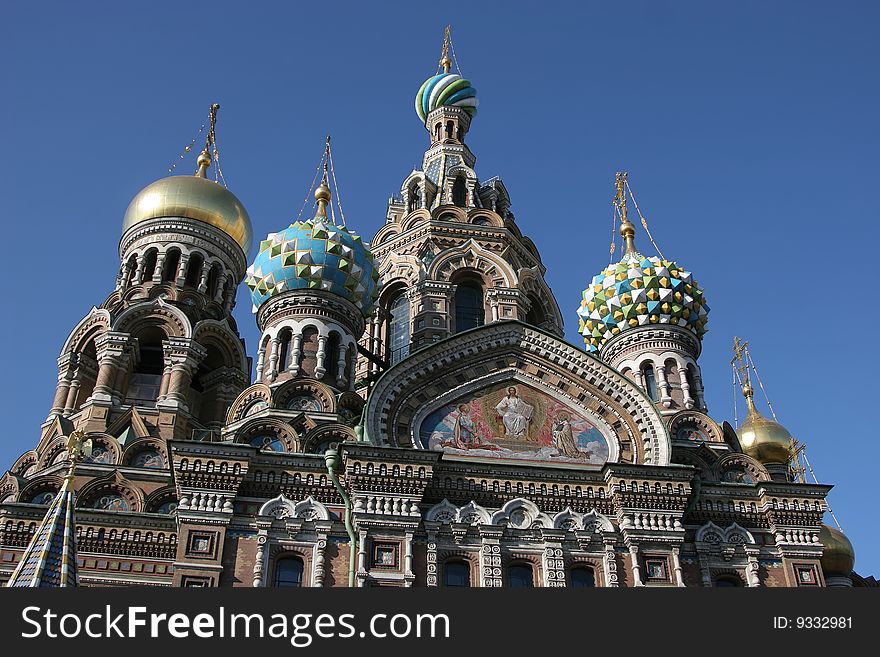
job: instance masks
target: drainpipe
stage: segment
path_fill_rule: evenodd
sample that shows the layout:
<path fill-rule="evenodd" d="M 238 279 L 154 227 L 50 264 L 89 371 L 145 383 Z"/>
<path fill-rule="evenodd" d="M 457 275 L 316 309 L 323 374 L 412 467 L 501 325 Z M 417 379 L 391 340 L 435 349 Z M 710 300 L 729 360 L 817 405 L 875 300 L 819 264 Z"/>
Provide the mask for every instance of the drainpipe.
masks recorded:
<path fill-rule="evenodd" d="M 325 460 L 328 472 L 335 487 L 343 499 L 345 506 L 344 522 L 350 541 L 349 577 L 348 584 L 349 587 L 354 587 L 356 566 L 357 550 L 357 540 L 352 521 L 352 506 L 351 501 L 341 484 L 337 472 L 341 462 L 340 447 L 336 449 L 328 449 L 325 453 Z"/>

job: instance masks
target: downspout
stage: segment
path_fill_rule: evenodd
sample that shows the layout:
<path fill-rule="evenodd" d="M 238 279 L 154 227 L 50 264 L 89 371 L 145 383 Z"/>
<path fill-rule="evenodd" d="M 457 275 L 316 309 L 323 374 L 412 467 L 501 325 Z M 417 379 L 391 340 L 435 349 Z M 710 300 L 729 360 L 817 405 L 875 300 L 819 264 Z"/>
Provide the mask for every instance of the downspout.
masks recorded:
<path fill-rule="evenodd" d="M 345 505 L 344 522 L 350 541 L 349 575 L 348 580 L 348 587 L 354 587 L 356 566 L 357 550 L 357 540 L 352 521 L 352 507 L 350 498 L 345 491 L 339 479 L 337 472 L 341 459 L 339 447 L 328 449 L 325 453 L 325 460 L 328 472 L 335 487 L 338 492 L 343 499 Z"/>

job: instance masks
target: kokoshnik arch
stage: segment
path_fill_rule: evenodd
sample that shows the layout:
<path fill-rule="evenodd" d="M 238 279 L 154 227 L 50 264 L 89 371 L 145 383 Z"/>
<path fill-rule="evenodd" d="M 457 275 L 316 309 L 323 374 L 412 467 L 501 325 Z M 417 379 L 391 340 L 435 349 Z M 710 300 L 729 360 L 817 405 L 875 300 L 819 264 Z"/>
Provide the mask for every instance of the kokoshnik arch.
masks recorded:
<path fill-rule="evenodd" d="M 673 260 L 639 254 L 626 205 L 626 174 L 618 174 L 616 204 L 626 253 L 588 282 L 577 313 L 587 349 L 563 341 L 563 319 L 536 246 L 520 229 L 535 223 L 516 219 L 501 178 L 480 179 L 465 139 L 477 112 L 477 92 L 469 81 L 451 70 L 446 37 L 439 70 L 419 87 L 414 108 L 430 139 L 420 169 L 411 171 L 387 206 L 385 224 L 369 243 L 346 226 L 330 185 L 335 179 L 328 140 L 313 218 L 299 219 L 262 240 L 249 266 L 252 228 L 246 209 L 216 177 L 215 106 L 196 174 L 166 177 L 143 188 L 125 212 L 115 290 L 76 326 L 61 349 L 55 397 L 37 443 L 0 478 L 0 581 L 16 586 L 151 584 L 159 586 L 471 586 L 475 587 L 844 586 L 871 584 L 853 573 L 854 550 L 842 533 L 822 524 L 829 487 L 793 479 L 790 433 L 758 412 L 749 381 L 743 381 L 749 416 L 739 429 L 714 421 L 706 408 L 699 359 L 709 308 L 692 272 Z M 261 338 L 249 356 L 231 313 L 240 281 L 248 286 Z"/>

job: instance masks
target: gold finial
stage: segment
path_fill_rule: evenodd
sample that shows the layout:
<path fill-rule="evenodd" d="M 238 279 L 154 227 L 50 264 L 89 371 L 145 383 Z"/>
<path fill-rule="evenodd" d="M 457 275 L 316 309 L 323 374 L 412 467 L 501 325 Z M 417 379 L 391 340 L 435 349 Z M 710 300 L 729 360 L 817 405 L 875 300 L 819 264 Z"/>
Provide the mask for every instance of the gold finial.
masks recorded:
<path fill-rule="evenodd" d="M 195 174 L 196 177 L 207 178 L 207 169 L 211 166 L 212 160 L 211 151 L 216 149 L 215 135 L 216 119 L 220 105 L 216 103 L 211 105 L 209 116 L 209 128 L 204 148 L 197 160 L 198 168 Z"/>
<path fill-rule="evenodd" d="M 327 206 L 331 199 L 332 194 L 328 184 L 328 174 L 330 143 L 330 134 L 326 139 L 324 155 L 323 156 L 323 176 L 320 184 L 315 190 L 314 194 L 318 207 L 315 218 L 327 219 Z"/>
<path fill-rule="evenodd" d="M 444 73 L 450 73 L 452 63 L 449 57 L 449 49 L 451 34 L 451 25 L 446 25 L 444 32 L 444 38 L 442 48 L 441 58 L 439 62 L 440 67 L 442 68 Z"/>
<path fill-rule="evenodd" d="M 63 487 L 69 490 L 72 486 L 75 474 L 76 465 L 82 460 L 86 449 L 91 449 L 87 446 L 91 441 L 86 441 L 84 432 L 80 430 L 75 430 L 70 433 L 66 446 L 70 463 L 67 475 L 65 477 Z"/>
<path fill-rule="evenodd" d="M 634 240 L 635 228 L 628 218 L 628 212 L 626 198 L 626 187 L 628 172 L 616 172 L 616 195 L 614 204 L 620 215 L 621 225 L 619 230 L 620 234 L 624 239 L 626 244 L 626 254 L 636 253 Z"/>
<path fill-rule="evenodd" d="M 744 341 L 735 335 L 733 343 L 733 350 L 734 356 L 731 361 L 733 367 L 737 378 L 740 384 L 743 396 L 745 397 L 748 413 L 756 413 L 757 411 L 753 398 L 754 394 L 754 390 L 751 384 L 749 368 L 750 355 L 748 349 L 748 341 Z"/>

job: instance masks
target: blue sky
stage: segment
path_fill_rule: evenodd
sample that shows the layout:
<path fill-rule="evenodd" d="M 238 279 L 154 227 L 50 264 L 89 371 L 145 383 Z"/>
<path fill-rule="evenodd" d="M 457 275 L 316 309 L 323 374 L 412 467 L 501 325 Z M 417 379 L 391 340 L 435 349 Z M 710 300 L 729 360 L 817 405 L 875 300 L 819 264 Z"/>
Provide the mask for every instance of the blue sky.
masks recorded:
<path fill-rule="evenodd" d="M 877 101 L 876 2 L 492 2 L 444 3 L 247 3 L 219 1 L 202 3 L 8 3 L 0 26 L 0 171 L 5 249 L 0 271 L 8 286 L 0 332 L 2 345 L 0 469 L 36 444 L 54 392 L 57 354 L 70 328 L 113 288 L 122 216 L 133 194 L 162 175 L 196 133 L 211 102 L 221 102 L 218 137 L 227 182 L 250 211 L 257 239 L 288 224 L 302 204 L 327 132 L 333 133 L 335 163 L 348 224 L 369 238 L 383 223 L 387 199 L 420 160 L 428 138 L 411 105 L 420 83 L 436 69 L 443 25 L 451 21 L 460 68 L 477 88 L 481 106 L 468 137 L 481 178 L 503 176 L 520 228 L 538 244 L 566 321 L 567 338 L 578 345 L 576 310 L 584 284 L 608 263 L 613 172 L 624 168 L 663 253 L 694 272 L 712 309 L 700 361 L 710 412 L 718 421 L 734 417 L 729 350 L 734 335 L 747 337 L 780 420 L 804 442 L 819 480 L 836 484 L 829 500 L 856 548 L 859 572 L 880 575 L 874 482 L 880 451 L 874 413 L 878 383 L 876 274 L 872 254 L 877 241 Z M 257 334 L 243 286 L 235 314 L 252 354 Z M 653 251 L 640 230 L 636 240 L 646 254 Z M 195 169 L 191 158 L 178 171 Z"/>

